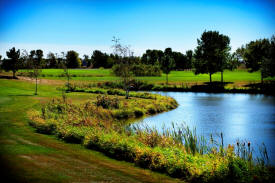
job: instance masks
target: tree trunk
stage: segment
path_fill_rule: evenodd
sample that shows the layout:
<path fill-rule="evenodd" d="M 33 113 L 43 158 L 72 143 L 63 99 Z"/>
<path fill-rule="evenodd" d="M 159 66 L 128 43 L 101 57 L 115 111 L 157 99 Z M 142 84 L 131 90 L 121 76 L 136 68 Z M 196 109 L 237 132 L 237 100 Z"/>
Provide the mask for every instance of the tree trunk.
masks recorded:
<path fill-rule="evenodd" d="M 168 85 L 168 74 L 166 74 L 166 85 Z"/>
<path fill-rule="evenodd" d="M 126 93 L 126 97 L 124 98 L 128 99 L 129 97 L 129 90 L 127 88 Z"/>
<path fill-rule="evenodd" d="M 212 83 L 212 74 L 210 72 L 210 83 Z"/>
<path fill-rule="evenodd" d="M 263 84 L 263 71 L 261 71 L 261 84 Z"/>
<path fill-rule="evenodd" d="M 223 84 L 223 71 L 221 71 L 221 81 Z"/>
<path fill-rule="evenodd" d="M 67 84 L 68 92 L 70 90 L 69 77 L 68 75 L 67 80 Z"/>
<path fill-rule="evenodd" d="M 16 78 L 15 75 L 16 71 L 13 71 L 13 78 L 15 79 Z"/>
<path fill-rule="evenodd" d="M 35 91 L 35 95 L 37 95 L 37 76 L 36 78 L 36 86 Z"/>

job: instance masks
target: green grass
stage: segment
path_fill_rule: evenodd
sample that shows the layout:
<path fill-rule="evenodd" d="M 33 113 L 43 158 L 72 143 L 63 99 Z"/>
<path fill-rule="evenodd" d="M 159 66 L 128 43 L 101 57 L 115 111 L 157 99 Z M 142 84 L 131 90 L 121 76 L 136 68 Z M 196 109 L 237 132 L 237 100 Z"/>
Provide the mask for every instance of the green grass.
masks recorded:
<path fill-rule="evenodd" d="M 110 69 L 70 69 L 69 73 L 73 76 L 72 78 L 73 80 L 94 81 L 114 81 L 120 79 L 112 74 Z M 260 72 L 256 72 L 250 73 L 245 70 L 240 70 L 230 71 L 226 70 L 224 73 L 224 82 L 260 82 Z M 188 82 L 209 82 L 209 74 L 202 74 L 196 75 L 191 71 L 172 71 L 169 75 L 169 82 L 173 83 Z M 58 77 L 63 73 L 63 69 L 43 69 L 42 74 L 42 78 L 51 79 L 58 79 L 65 80 L 65 77 Z M 162 73 L 162 76 L 158 77 L 137 77 L 135 78 L 150 82 L 166 82 L 166 75 Z M 212 75 L 213 81 L 220 81 L 220 72 Z"/>
<path fill-rule="evenodd" d="M 27 124 L 29 120 L 26 115 L 26 111 L 33 109 L 39 109 L 41 103 L 45 103 L 49 98 L 54 97 L 61 96 L 61 92 L 51 85 L 39 85 L 38 96 L 33 96 L 35 85 L 29 82 L 24 81 L 0 79 L 0 162 L 2 179 L 8 182 L 106 182 L 110 181 L 117 182 L 158 182 L 162 181 L 169 182 L 178 182 L 179 180 L 170 178 L 164 175 L 156 173 L 136 167 L 133 164 L 111 159 L 96 151 L 86 149 L 82 146 L 77 144 L 67 144 L 57 139 L 53 136 L 49 136 L 36 133 L 34 129 Z M 90 94 L 82 93 L 69 93 L 69 97 L 76 102 L 80 102 L 89 98 Z"/>

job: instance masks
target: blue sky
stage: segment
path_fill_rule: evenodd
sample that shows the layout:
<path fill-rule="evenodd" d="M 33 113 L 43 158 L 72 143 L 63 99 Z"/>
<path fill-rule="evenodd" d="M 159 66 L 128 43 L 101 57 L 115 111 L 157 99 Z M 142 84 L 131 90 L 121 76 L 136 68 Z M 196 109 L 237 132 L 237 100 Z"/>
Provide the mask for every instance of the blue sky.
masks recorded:
<path fill-rule="evenodd" d="M 104 0 L 99 1 L 93 0 L 71 0 L 63 1 L 51 0 L 27 1 L 5 0 L 0 0 L 0 54 L 5 56 L 5 52 L 13 46 L 19 49 L 41 49 L 47 53 L 50 51 L 58 53 L 62 51 L 75 50 L 79 52 L 81 57 L 84 53 L 91 55 L 93 50 L 98 49 L 107 52 L 112 52 L 111 48 L 113 36 L 119 37 L 122 43 L 131 46 L 136 55 L 140 55 L 147 49 L 162 49 L 169 47 L 177 51 L 184 52 L 189 49 L 194 49 L 197 44 L 197 40 L 204 30 L 216 30 L 230 37 L 232 50 L 252 40 L 263 38 L 270 38 L 275 32 L 275 1 L 265 0 L 260 1 L 234 0 L 229 1 L 221 0 L 212 1 L 208 0 L 188 1 L 171 0 L 167 1 L 145 0 L 116 0 L 118 1 Z"/>

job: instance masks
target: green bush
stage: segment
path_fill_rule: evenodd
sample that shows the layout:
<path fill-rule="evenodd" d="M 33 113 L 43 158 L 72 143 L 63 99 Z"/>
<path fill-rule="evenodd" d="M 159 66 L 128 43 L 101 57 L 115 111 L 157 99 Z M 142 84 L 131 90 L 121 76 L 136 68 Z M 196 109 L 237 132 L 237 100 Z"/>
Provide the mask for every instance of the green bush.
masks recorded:
<path fill-rule="evenodd" d="M 136 117 L 140 117 L 144 115 L 144 113 L 142 109 L 138 108 L 134 108 L 134 113 Z"/>
<path fill-rule="evenodd" d="M 118 109 L 119 107 L 119 99 L 117 98 L 111 98 L 106 95 L 98 95 L 96 98 L 96 106 L 101 106 L 105 109 L 113 108 Z"/>
<path fill-rule="evenodd" d="M 113 112 L 113 116 L 117 119 L 127 119 L 133 117 L 134 117 L 134 113 L 132 111 L 128 110 L 124 110 L 126 109 L 122 110 L 116 110 Z"/>
<path fill-rule="evenodd" d="M 155 106 L 153 105 L 149 105 L 147 109 L 149 114 L 155 114 L 157 112 Z"/>

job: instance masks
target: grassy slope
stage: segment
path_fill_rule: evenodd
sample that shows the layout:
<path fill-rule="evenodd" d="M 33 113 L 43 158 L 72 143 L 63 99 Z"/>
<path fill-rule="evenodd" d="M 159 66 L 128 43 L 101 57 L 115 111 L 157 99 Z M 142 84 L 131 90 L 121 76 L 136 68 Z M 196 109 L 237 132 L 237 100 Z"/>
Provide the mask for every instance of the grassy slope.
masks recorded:
<path fill-rule="evenodd" d="M 38 108 L 40 103 L 45 101 L 49 98 L 62 94 L 53 87 L 48 85 L 43 85 L 39 86 L 39 96 L 33 96 L 34 85 L 28 82 L 21 81 L 0 79 L 0 157 L 1 167 L 5 168 L 0 172 L 7 177 L 10 182 L 78 182 L 98 181 L 119 182 L 177 182 L 177 179 L 172 179 L 163 175 L 139 168 L 133 166 L 133 164 L 114 160 L 107 157 L 98 152 L 86 149 L 80 145 L 74 144 L 67 144 L 58 140 L 53 136 L 49 136 L 35 133 L 33 128 L 28 125 L 28 121 L 25 112 L 31 108 Z M 89 96 L 87 94 L 73 94 L 69 96 L 75 100 L 80 100 Z"/>
<path fill-rule="evenodd" d="M 110 69 L 71 69 L 70 72 L 71 75 L 77 75 L 71 79 L 75 80 L 79 80 L 100 81 L 111 81 L 119 79 L 112 75 Z M 233 71 L 224 71 L 224 82 L 260 82 L 260 72 L 249 73 L 245 70 L 237 70 Z M 174 82 L 209 82 L 209 74 L 202 74 L 196 75 L 191 71 L 172 71 L 169 75 L 169 81 L 173 83 Z M 53 79 L 61 79 L 65 80 L 66 78 L 57 76 L 63 73 L 63 69 L 44 69 L 42 73 L 47 77 L 44 78 Z M 136 77 L 149 82 L 166 82 L 166 75 L 163 73 L 161 77 Z M 220 73 L 217 73 L 212 76 L 213 81 L 220 81 Z M 83 77 L 76 77 L 80 75 Z"/>

